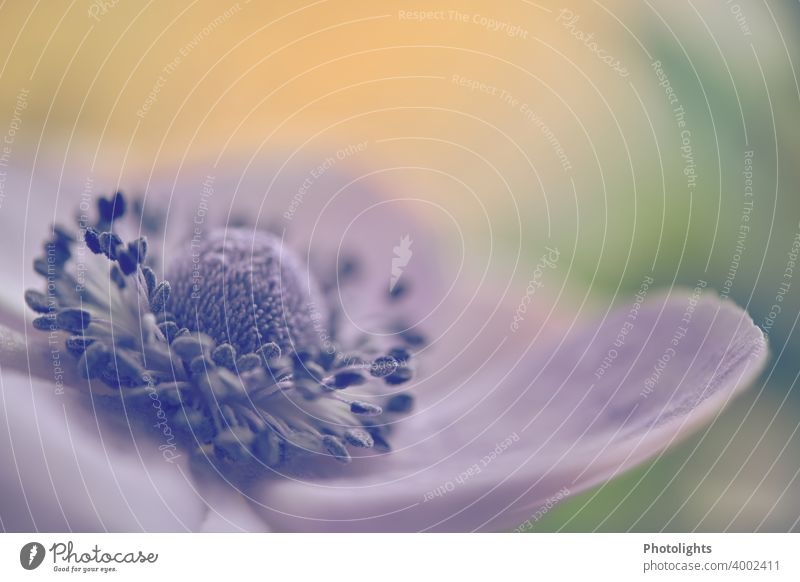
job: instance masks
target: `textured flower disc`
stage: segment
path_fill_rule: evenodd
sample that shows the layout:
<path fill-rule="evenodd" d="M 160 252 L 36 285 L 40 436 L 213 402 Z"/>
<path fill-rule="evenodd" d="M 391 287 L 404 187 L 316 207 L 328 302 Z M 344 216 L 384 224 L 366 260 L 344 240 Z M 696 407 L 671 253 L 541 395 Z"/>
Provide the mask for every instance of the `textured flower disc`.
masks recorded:
<path fill-rule="evenodd" d="M 192 253 L 184 254 L 169 270 L 172 291 L 167 307 L 174 315 L 177 325 L 208 334 L 218 343 L 229 343 L 241 353 L 254 352 L 268 342 L 274 342 L 284 351 L 298 345 L 306 348 L 319 344 L 319 336 L 315 330 L 310 305 L 321 305 L 320 293 L 315 284 L 309 291 L 303 288 L 305 274 L 299 260 L 288 250 L 282 248 L 280 239 L 270 233 L 239 228 L 215 230 L 206 238 L 192 245 Z"/>

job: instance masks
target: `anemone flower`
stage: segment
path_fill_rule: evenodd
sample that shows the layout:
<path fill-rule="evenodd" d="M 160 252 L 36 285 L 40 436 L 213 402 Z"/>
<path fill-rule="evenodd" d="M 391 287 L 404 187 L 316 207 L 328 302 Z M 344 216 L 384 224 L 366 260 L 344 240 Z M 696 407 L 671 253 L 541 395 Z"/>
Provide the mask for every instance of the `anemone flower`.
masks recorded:
<path fill-rule="evenodd" d="M 195 167 L 170 183 L 151 181 L 139 199 L 108 191 L 91 202 L 79 185 L 20 178 L 3 214 L 5 256 L 1 347 L 0 514 L 5 531 L 503 531 L 524 529 L 554 504 L 651 458 L 708 422 L 759 373 L 767 355 L 764 336 L 744 312 L 700 283 L 695 289 L 660 292 L 646 288 L 590 321 L 552 316 L 541 295 L 465 278 L 460 264 L 441 262 L 439 232 L 403 208 L 411 200 L 380 196 L 356 179 L 325 191 L 284 187 L 265 169 L 209 177 Z M 50 208 L 57 208 L 54 224 L 39 219 Z M 29 240 L 41 236 L 33 257 Z"/>

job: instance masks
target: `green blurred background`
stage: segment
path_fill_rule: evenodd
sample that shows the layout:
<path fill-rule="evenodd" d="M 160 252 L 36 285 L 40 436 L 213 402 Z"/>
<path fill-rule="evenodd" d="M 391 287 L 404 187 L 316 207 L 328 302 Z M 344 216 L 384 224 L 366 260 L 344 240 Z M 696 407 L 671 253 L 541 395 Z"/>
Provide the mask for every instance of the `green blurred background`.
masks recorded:
<path fill-rule="evenodd" d="M 761 381 L 708 428 L 654 462 L 562 504 L 536 524 L 535 531 L 754 531 L 797 530 L 800 513 L 800 398 L 795 387 L 800 365 L 800 336 L 795 329 L 800 308 L 800 280 L 785 279 L 792 244 L 800 229 L 800 89 L 795 64 L 800 58 L 800 5 L 796 2 L 525 2 L 269 2 L 5 2 L 0 9 L 2 112 L 14 134 L 8 155 L 14 165 L 42 171 L 39 159 L 55 160 L 54 171 L 110 175 L 141 188 L 149 175 L 194 160 L 303 149 L 309 160 L 318 160 L 348 144 L 367 142 L 366 151 L 343 161 L 337 169 L 355 174 L 396 167 L 382 179 L 387 192 L 412 194 L 444 205 L 475 245 L 468 268 L 484 269 L 486 240 L 493 240 L 492 273 L 499 280 L 511 280 L 522 290 L 544 244 L 556 245 L 571 258 L 558 308 L 581 305 L 588 313 L 630 297 L 649 274 L 659 287 L 693 285 L 701 278 L 745 307 L 769 335 L 773 357 Z M 682 129 L 656 70 L 658 61 L 685 115 Z M 689 187 L 681 131 L 687 130 L 696 178 Z M 752 196 L 746 196 L 745 157 L 752 151 Z M 0 212 L 14 212 L 13 192 L 5 192 Z M 769 316 L 786 281 L 780 315 Z"/>

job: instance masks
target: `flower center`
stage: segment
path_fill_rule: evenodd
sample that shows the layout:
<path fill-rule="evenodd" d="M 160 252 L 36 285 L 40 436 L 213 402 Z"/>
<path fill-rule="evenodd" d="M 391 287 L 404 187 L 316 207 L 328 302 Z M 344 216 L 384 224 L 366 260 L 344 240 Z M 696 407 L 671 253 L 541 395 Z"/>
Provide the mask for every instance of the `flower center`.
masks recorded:
<path fill-rule="evenodd" d="M 147 241 L 144 237 L 125 243 L 114 229 L 126 216 L 127 201 L 119 194 L 98 201 L 98 221 L 77 235 L 57 226 L 45 247 L 46 257 L 34 260 L 35 270 L 47 280 L 47 293 L 29 289 L 24 296 L 30 308 L 40 315 L 32 322 L 38 330 L 64 334 L 66 349 L 76 357 L 78 371 L 89 380 L 100 380 L 113 389 L 96 397 L 118 399 L 139 406 L 145 416 L 157 404 L 156 432 L 169 448 L 177 438 L 193 454 L 227 471 L 287 465 L 294 459 L 330 457 L 345 464 L 351 461 L 351 448 L 387 449 L 393 419 L 410 411 L 414 399 L 394 389 L 412 378 L 410 348 L 418 344 L 416 338 L 398 337 L 400 345 L 380 346 L 369 336 L 341 340 L 342 318 L 332 294 L 322 293 L 314 279 L 273 234 L 238 228 L 211 232 L 207 239 L 193 244 L 191 252 L 171 266 L 170 280 L 157 281 Z M 359 387 L 357 400 L 347 393 L 350 387 Z M 140 215 L 134 223 L 144 224 Z"/>
<path fill-rule="evenodd" d="M 282 247 L 280 239 L 269 233 L 240 228 L 214 230 L 205 240 L 192 244 L 191 253 L 179 258 L 171 267 L 167 278 L 173 286 L 167 308 L 173 315 L 178 326 L 207 334 L 218 343 L 229 343 L 243 354 L 254 352 L 268 343 L 275 343 L 285 352 L 296 351 L 295 347 L 305 349 L 320 343 L 308 305 L 321 305 L 319 289 L 310 274 L 306 274 L 301 262 L 291 251 Z M 304 274 L 310 288 L 304 289 Z"/>

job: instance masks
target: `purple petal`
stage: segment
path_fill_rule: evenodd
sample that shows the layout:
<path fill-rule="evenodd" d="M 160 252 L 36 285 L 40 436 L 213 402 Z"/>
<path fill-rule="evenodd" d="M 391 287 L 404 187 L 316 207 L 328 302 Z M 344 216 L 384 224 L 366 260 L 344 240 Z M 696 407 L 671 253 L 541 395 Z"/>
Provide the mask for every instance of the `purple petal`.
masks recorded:
<path fill-rule="evenodd" d="M 198 493 L 207 507 L 206 515 L 198 531 L 206 533 L 247 532 L 265 532 L 269 530 L 266 524 L 250 505 L 235 485 L 225 483 L 214 476 L 208 475 L 207 478 L 196 479 Z"/>
<path fill-rule="evenodd" d="M 130 432 L 120 427 L 111 428 L 97 421 L 89 406 L 79 401 L 69 389 L 59 395 L 55 383 L 37 380 L 4 368 L 0 372 L 0 462 L 4 470 L 0 473 L 0 524 L 5 531 L 179 531 L 199 529 L 206 516 L 206 507 L 191 485 L 185 455 L 168 463 L 159 448 L 159 441 L 137 436 L 134 443 Z"/>
<path fill-rule="evenodd" d="M 763 335 L 742 310 L 708 292 L 698 298 L 690 292 L 648 299 L 632 320 L 629 306 L 616 311 L 599 323 L 568 329 L 522 358 L 484 369 L 460 385 L 444 387 L 446 396 L 426 405 L 397 429 L 399 449 L 388 455 L 355 460 L 349 472 L 325 481 L 282 480 L 257 486 L 252 493 L 265 520 L 277 530 L 332 531 L 502 530 L 516 528 L 559 500 L 608 479 L 653 456 L 712 419 L 735 394 L 754 380 L 768 355 Z M 600 373 L 613 348 L 611 364 Z M 622 328 L 628 331 L 619 342 Z"/>
<path fill-rule="evenodd" d="M 225 487 L 216 479 L 190 479 L 188 464 L 177 458 L 168 461 L 159 447 L 164 444 L 143 437 L 136 447 L 119 439 L 127 427 L 115 427 L 116 433 L 103 433 L 86 405 L 78 403 L 75 392 L 56 393 L 62 374 L 70 380 L 64 391 L 88 389 L 73 371 L 75 362 L 52 359 L 53 351 L 44 341 L 32 348 L 32 335 L 27 348 L 21 334 L 0 326 L 0 364 L 2 371 L 3 416 L 7 417 L 8 429 L 1 432 L 10 435 L 2 447 L 10 457 L 5 465 L 7 474 L 0 487 L 8 502 L 0 502 L 0 522 L 7 530 L 26 531 L 34 529 L 53 531 L 71 530 L 150 531 L 265 531 L 267 525 L 254 513 L 237 489 Z M 40 377 L 29 383 L 26 374 L 13 373 L 28 369 L 28 360 Z M 100 491 L 99 497 L 84 498 L 81 492 Z M 148 494 L 163 502 L 148 502 Z M 41 432 L 41 447 L 35 444 Z M 52 492 L 48 487 L 52 475 Z M 175 448 L 173 454 L 182 454 Z"/>

